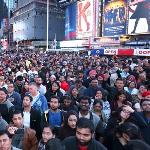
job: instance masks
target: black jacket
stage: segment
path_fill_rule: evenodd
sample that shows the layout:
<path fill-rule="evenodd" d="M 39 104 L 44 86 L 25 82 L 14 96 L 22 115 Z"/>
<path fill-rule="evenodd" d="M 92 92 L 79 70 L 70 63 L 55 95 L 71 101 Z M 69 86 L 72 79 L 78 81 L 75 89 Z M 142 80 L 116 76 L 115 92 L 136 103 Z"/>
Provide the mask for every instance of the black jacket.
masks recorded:
<path fill-rule="evenodd" d="M 63 142 L 63 144 L 65 148 L 65 150 L 79 150 L 79 149 L 76 137 L 74 136 L 66 138 Z M 89 144 L 88 146 L 88 150 L 107 150 L 103 145 L 94 139 L 92 139 Z"/>

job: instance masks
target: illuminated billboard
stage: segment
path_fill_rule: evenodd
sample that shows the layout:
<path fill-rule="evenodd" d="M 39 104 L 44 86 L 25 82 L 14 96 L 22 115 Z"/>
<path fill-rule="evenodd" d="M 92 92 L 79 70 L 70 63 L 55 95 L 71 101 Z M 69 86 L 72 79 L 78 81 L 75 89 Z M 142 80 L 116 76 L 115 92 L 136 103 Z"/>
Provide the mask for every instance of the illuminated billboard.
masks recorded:
<path fill-rule="evenodd" d="M 104 11 L 103 28 L 103 36 L 119 36 L 121 35 L 126 34 L 126 28 L 127 12 L 127 4 L 126 0 L 105 0 L 104 5 Z"/>
<path fill-rule="evenodd" d="M 82 0 L 78 2 L 77 5 L 77 11 L 78 9 L 77 14 L 77 37 L 78 39 L 87 38 L 93 36 L 95 20 L 95 17 L 96 13 L 94 11 L 94 0 Z"/>
<path fill-rule="evenodd" d="M 77 9 L 77 5 L 76 3 L 72 3 L 74 4 L 69 4 L 71 5 L 67 6 L 65 14 L 65 38 L 66 40 L 75 39 L 76 37 L 76 21 Z"/>
<path fill-rule="evenodd" d="M 128 24 L 128 34 L 141 33 L 146 33 L 150 32 L 150 0 L 132 0 L 130 1 L 129 2 L 129 6 L 128 11 L 129 9 L 128 16 L 129 14 L 128 19 L 129 19 Z"/>

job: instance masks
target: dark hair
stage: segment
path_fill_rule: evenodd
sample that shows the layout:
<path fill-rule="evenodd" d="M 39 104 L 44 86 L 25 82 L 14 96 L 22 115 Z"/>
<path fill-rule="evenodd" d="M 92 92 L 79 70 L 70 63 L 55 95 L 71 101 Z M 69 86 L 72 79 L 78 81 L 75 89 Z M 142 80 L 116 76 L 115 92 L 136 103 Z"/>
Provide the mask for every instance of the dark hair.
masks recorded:
<path fill-rule="evenodd" d="M 81 100 L 88 100 L 89 104 L 91 104 L 91 100 L 89 96 L 82 96 L 79 98 L 79 102 L 80 104 Z"/>
<path fill-rule="evenodd" d="M 129 136 L 131 140 L 136 139 L 140 139 L 140 131 L 139 127 L 134 124 L 130 122 L 127 122 L 122 124 L 118 127 L 117 132 L 121 134 L 125 133 Z"/>
<path fill-rule="evenodd" d="M 93 106 L 94 106 L 99 103 L 102 107 L 103 105 L 102 101 L 98 100 L 94 100 Z"/>
<path fill-rule="evenodd" d="M 122 78 L 118 78 L 117 77 L 116 82 L 119 81 L 123 81 L 124 85 L 125 84 L 123 79 Z"/>
<path fill-rule="evenodd" d="M 55 133 L 55 128 L 51 126 L 50 125 L 49 123 L 45 123 L 43 127 L 42 126 L 42 130 L 43 132 L 44 128 L 49 128 L 54 135 Z"/>
<path fill-rule="evenodd" d="M 60 86 L 58 82 L 56 81 L 54 81 L 51 85 L 51 89 L 53 84 L 57 84 L 59 90 L 60 88 Z"/>
<path fill-rule="evenodd" d="M 2 87 L 4 88 L 0 88 L 0 91 L 3 91 L 6 95 L 7 93 L 7 92 L 6 88 Z"/>
<path fill-rule="evenodd" d="M 23 98 L 28 97 L 30 100 L 31 103 L 33 100 L 32 96 L 28 94 L 24 94 L 26 95 L 22 98 L 25 99 Z"/>
<path fill-rule="evenodd" d="M 71 102 L 71 97 L 68 95 L 64 95 L 63 98 L 63 102 L 66 98 L 66 100 L 70 100 Z"/>
<path fill-rule="evenodd" d="M 23 116 L 23 115 L 22 111 L 16 109 L 16 110 L 13 111 L 11 117 L 12 115 L 12 119 L 14 115 L 21 114 L 22 118 Z"/>
<path fill-rule="evenodd" d="M 48 102 L 50 102 L 52 98 L 57 99 L 60 104 L 60 98 L 58 96 L 52 95 L 54 96 L 51 96 Z"/>
<path fill-rule="evenodd" d="M 126 97 L 126 101 L 127 99 L 127 93 L 123 91 L 119 91 L 116 96 L 115 99 L 116 100 L 118 100 L 120 95 L 125 95 Z"/>
<path fill-rule="evenodd" d="M 94 133 L 95 129 L 94 131 L 94 125 L 92 121 L 86 118 L 80 118 L 77 122 L 77 128 L 86 128 L 90 129 L 91 133 Z"/>
<path fill-rule="evenodd" d="M 0 130 L 0 136 L 5 135 L 5 134 L 8 135 L 9 138 L 11 138 L 9 132 L 6 130 Z"/>

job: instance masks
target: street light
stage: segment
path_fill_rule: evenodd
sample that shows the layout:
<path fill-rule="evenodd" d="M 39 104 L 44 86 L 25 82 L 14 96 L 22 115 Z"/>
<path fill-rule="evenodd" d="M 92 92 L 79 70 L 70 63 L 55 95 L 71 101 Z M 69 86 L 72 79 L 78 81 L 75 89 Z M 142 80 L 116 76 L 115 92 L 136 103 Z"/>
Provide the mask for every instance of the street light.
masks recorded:
<path fill-rule="evenodd" d="M 46 51 L 48 51 L 49 43 L 49 0 L 47 0 L 47 38 Z"/>

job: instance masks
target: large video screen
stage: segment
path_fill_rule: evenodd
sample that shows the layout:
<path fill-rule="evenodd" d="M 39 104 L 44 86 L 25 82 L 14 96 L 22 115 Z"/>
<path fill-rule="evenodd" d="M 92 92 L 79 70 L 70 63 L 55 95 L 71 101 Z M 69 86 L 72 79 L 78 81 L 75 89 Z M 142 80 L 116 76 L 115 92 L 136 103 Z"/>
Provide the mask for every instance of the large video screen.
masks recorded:
<path fill-rule="evenodd" d="M 129 6 L 128 10 L 129 10 L 128 14 L 129 19 L 128 26 L 128 34 L 143 33 L 145 33 L 150 32 L 150 0 L 132 0 L 130 1 L 129 2 Z"/>
<path fill-rule="evenodd" d="M 77 4 L 75 3 L 73 4 L 69 4 L 71 5 L 67 6 L 65 14 L 65 39 L 68 40 L 75 39 L 76 37 L 76 22 L 77 8 Z"/>
<path fill-rule="evenodd" d="M 125 0 L 105 0 L 104 5 L 104 10 L 103 27 L 103 36 L 117 36 L 121 35 L 126 34 L 126 29 L 127 13 L 127 1 Z"/>

